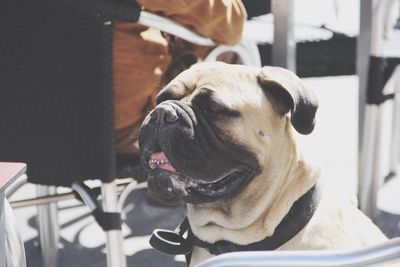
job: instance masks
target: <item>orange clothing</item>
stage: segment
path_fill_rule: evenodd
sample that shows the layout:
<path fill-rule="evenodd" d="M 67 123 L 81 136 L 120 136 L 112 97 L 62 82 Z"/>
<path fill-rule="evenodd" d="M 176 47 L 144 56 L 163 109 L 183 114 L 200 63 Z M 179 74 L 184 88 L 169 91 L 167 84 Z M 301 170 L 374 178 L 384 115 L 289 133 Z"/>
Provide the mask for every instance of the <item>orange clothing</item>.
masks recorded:
<path fill-rule="evenodd" d="M 115 23 L 114 28 L 113 57 L 114 73 L 115 113 L 115 123 L 117 143 L 117 154 L 135 154 L 139 152 L 136 143 L 138 137 L 140 125 L 147 114 L 155 105 L 155 97 L 159 89 L 172 60 L 170 53 L 171 51 L 167 41 L 158 30 L 149 28 L 133 23 Z M 138 2 L 146 9 L 152 12 L 158 12 L 173 19 L 177 22 L 192 28 L 197 32 L 212 39 L 217 43 L 226 44 L 234 44 L 239 40 L 246 17 L 246 12 L 240 0 L 139 0 Z M 190 50 L 195 48 L 189 45 Z"/>
<path fill-rule="evenodd" d="M 138 2 L 146 9 L 152 12 L 158 12 L 183 25 L 190 27 L 202 35 L 210 38 L 219 44 L 227 44 L 231 45 L 237 43 L 240 39 L 243 28 L 247 15 L 244 6 L 240 0 L 171 0 L 167 1 L 159 0 L 139 0 Z"/>

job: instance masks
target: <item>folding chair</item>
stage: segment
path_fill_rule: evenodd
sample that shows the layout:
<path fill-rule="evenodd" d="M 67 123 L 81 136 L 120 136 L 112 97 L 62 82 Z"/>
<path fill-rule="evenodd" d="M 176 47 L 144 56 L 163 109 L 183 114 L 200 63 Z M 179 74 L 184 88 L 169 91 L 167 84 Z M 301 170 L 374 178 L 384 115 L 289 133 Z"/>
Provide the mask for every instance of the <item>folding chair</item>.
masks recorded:
<path fill-rule="evenodd" d="M 54 0 L 22 1 L 6 0 L 0 10 L 0 31 L 2 36 L 0 46 L 0 161 L 14 161 L 25 162 L 28 167 L 28 181 L 40 185 L 38 192 L 46 194 L 55 192 L 55 186 L 70 186 L 88 179 L 100 179 L 102 183 L 103 209 L 97 206 L 91 208 L 102 218 L 100 222 L 107 235 L 107 266 L 126 266 L 122 245 L 121 225 L 114 180 L 116 176 L 116 158 L 114 148 L 112 57 L 113 22 L 117 20 L 124 21 L 137 21 L 140 9 L 135 2 L 92 0 Z M 39 206 L 39 224 L 44 266 L 56 266 L 57 256 L 57 209 L 55 204 Z"/>
<path fill-rule="evenodd" d="M 389 14 L 393 9 L 397 0 L 386 0 L 384 1 L 371 1 L 372 17 L 371 21 L 369 63 L 368 77 L 364 80 L 360 76 L 360 83 L 367 83 L 365 104 L 362 101 L 363 109 L 360 111 L 365 113 L 361 139 L 359 174 L 359 194 L 360 206 L 364 213 L 365 213 L 374 220 L 378 213 L 378 191 L 384 183 L 398 174 L 400 146 L 400 55 L 398 48 L 399 35 L 397 37 L 397 46 L 390 47 L 390 38 L 386 37 L 394 31 Z M 397 30 L 397 34 L 400 35 L 400 30 Z M 396 16 L 400 16 L 399 12 Z"/>

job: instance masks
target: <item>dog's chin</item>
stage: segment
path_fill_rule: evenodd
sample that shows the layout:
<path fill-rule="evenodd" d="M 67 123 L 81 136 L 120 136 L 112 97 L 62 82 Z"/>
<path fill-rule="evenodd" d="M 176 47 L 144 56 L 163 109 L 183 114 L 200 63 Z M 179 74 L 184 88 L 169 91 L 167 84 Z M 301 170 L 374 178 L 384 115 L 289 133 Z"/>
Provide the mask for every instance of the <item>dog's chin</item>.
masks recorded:
<path fill-rule="evenodd" d="M 148 187 L 156 197 L 165 202 L 170 203 L 175 203 L 181 200 L 187 203 L 196 204 L 213 202 L 230 198 L 238 193 L 247 183 L 252 177 L 254 173 L 251 169 L 244 165 L 239 165 L 229 170 L 221 171 L 221 175 L 213 180 L 213 182 L 205 182 L 195 178 L 186 176 L 184 173 L 177 170 L 166 160 L 158 163 L 158 165 L 155 160 L 150 159 L 148 165 Z"/>

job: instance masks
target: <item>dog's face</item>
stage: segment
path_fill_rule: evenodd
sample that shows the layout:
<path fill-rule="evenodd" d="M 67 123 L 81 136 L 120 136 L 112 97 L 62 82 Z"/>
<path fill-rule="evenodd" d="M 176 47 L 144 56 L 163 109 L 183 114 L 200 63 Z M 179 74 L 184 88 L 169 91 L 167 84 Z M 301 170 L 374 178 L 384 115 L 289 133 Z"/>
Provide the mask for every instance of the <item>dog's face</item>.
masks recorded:
<path fill-rule="evenodd" d="M 264 67 L 263 69 L 214 62 L 198 64 L 180 74 L 161 91 L 157 98 L 158 105 L 148 115 L 142 125 L 139 141 L 142 164 L 148 173 L 148 186 L 156 196 L 165 201 L 174 202 L 181 199 L 188 203 L 198 204 L 230 199 L 244 189 L 264 168 L 266 160 L 272 157 L 277 143 L 284 132 L 290 115 L 292 124 L 300 133 L 307 134 L 313 130 L 315 113 L 317 108 L 316 101 L 312 94 L 303 88 L 298 78 L 293 74 L 281 68 Z"/>

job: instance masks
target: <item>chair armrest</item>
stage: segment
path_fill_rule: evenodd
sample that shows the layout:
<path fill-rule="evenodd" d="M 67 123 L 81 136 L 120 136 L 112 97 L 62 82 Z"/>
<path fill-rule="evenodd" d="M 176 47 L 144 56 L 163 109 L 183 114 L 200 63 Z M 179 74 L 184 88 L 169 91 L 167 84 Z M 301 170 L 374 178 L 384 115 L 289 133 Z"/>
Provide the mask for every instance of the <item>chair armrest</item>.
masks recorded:
<path fill-rule="evenodd" d="M 223 254 L 207 260 L 195 266 L 198 267 L 219 267 L 228 266 L 233 267 L 238 266 L 263 266 L 286 267 L 307 266 L 311 267 L 316 266 L 360 267 L 365 266 L 380 266 L 387 263 L 397 267 L 400 262 L 400 238 L 395 238 L 379 245 L 363 249 L 345 252 L 341 251 L 270 251 L 248 252 L 236 252 Z"/>

